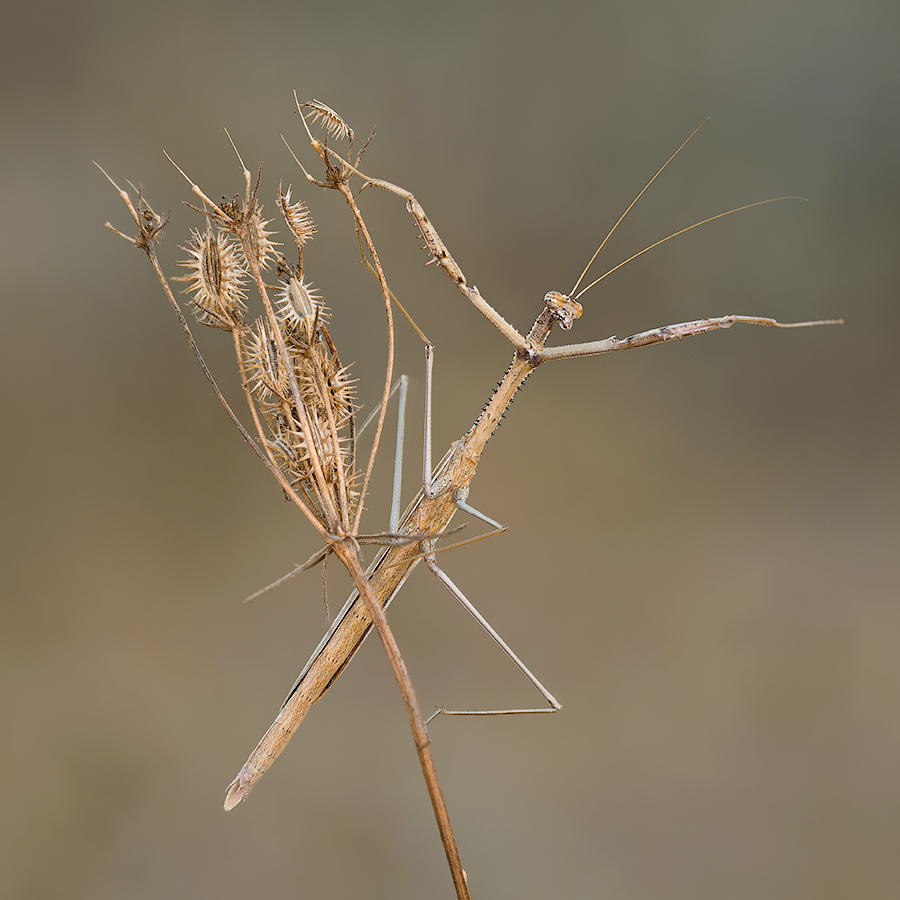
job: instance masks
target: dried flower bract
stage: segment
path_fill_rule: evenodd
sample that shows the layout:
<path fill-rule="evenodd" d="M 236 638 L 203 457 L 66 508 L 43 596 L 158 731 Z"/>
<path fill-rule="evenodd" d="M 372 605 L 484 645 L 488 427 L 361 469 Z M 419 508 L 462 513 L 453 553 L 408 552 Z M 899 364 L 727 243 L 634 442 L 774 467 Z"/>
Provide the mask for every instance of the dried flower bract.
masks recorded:
<path fill-rule="evenodd" d="M 321 121 L 321 126 L 331 135 L 336 138 L 348 138 L 351 144 L 354 138 L 354 132 L 334 110 L 317 100 L 311 100 L 301 104 L 300 109 L 309 109 L 313 111 L 311 118 L 312 124 Z"/>
<path fill-rule="evenodd" d="M 193 230 L 191 242 L 184 248 L 190 256 L 181 263 L 190 271 L 179 279 L 188 283 L 187 293 L 191 293 L 197 318 L 203 324 L 228 330 L 232 330 L 240 326 L 243 312 L 246 308 L 244 285 L 248 277 L 247 272 L 241 261 L 240 247 L 224 233 L 209 226 L 205 231 Z"/>

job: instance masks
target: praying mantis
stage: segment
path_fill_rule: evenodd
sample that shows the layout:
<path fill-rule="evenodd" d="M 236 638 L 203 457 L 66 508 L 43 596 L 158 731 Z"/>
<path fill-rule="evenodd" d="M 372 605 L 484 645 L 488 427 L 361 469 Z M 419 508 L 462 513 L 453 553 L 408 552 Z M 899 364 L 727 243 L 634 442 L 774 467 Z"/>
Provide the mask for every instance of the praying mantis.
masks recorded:
<path fill-rule="evenodd" d="M 388 350 L 382 400 L 374 412 L 375 436 L 365 473 L 356 473 L 355 404 L 350 380 L 326 328 L 327 311 L 304 279 L 302 249 L 314 230 L 302 205 L 278 190 L 278 204 L 299 252 L 296 264 L 279 257 L 257 199 L 259 184 L 244 165 L 245 195 L 216 204 L 185 174 L 203 208 L 192 207 L 208 218 L 206 233 L 194 232 L 186 266 L 199 320 L 231 332 L 256 434 L 251 435 L 231 409 L 208 370 L 152 249 L 166 221 L 151 210 L 139 192 L 137 205 L 116 185 L 138 228 L 137 238 L 116 232 L 147 253 L 216 394 L 246 440 L 323 538 L 323 548 L 275 585 L 335 554 L 347 569 L 356 586 L 292 686 L 276 718 L 226 791 L 225 810 L 233 809 L 244 798 L 281 753 L 307 713 L 345 669 L 373 627 L 382 639 L 401 691 L 458 896 L 470 896 L 431 755 L 430 741 L 412 684 L 384 612 L 420 560 L 446 586 L 526 676 L 547 703 L 544 707 L 499 710 L 438 710 L 434 715 L 492 715 L 558 712 L 560 705 L 436 563 L 437 546 L 458 511 L 476 517 L 491 528 L 485 537 L 506 529 L 468 503 L 469 490 L 485 447 L 518 389 L 534 370 L 548 361 L 585 357 L 660 343 L 744 324 L 789 328 L 840 323 L 840 319 L 785 324 L 764 316 L 727 315 L 664 326 L 629 336 L 547 347 L 553 328 L 568 332 L 582 314 L 581 297 L 607 275 L 661 243 L 708 222 L 773 200 L 765 200 L 712 216 L 657 241 L 581 287 L 602 248 L 630 210 L 692 136 L 678 148 L 629 205 L 597 249 L 571 290 L 547 292 L 530 330 L 523 334 L 505 319 L 466 278 L 416 197 L 401 186 L 365 175 L 358 167 L 372 136 L 353 160 L 353 132 L 338 114 L 317 100 L 301 104 L 295 95 L 296 107 L 311 145 L 326 169 L 323 182 L 304 172 L 309 182 L 341 193 L 351 210 L 363 260 L 379 284 L 387 320 Z M 432 468 L 431 406 L 434 348 L 393 295 L 351 185 L 354 178 L 401 198 L 417 226 L 431 263 L 447 275 L 460 292 L 512 345 L 513 357 L 496 390 L 471 428 L 452 443 L 437 466 Z M 426 404 L 422 487 L 401 515 L 399 509 L 399 447 L 389 531 L 376 535 L 360 534 L 359 520 L 383 426 L 388 398 L 396 388 L 403 409 L 407 379 L 393 380 L 394 307 L 400 310 L 424 342 Z M 265 312 L 251 329 L 244 321 L 245 283 L 253 282 Z M 350 140 L 346 159 L 328 146 L 329 138 Z M 382 546 L 368 566 L 360 549 L 365 542 Z M 263 273 L 277 260 L 278 288 L 267 285 Z M 309 129 L 316 123 L 325 130 L 321 141 Z"/>

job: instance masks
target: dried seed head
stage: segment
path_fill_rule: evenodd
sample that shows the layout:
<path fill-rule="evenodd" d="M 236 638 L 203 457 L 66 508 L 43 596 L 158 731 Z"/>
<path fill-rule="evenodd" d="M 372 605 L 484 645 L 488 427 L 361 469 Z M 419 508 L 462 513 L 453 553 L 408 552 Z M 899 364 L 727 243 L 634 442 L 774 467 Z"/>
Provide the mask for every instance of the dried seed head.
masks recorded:
<path fill-rule="evenodd" d="M 192 293 L 197 320 L 204 324 L 229 330 L 239 326 L 245 308 L 243 283 L 246 278 L 246 273 L 240 262 L 239 249 L 224 233 L 207 228 L 203 233 L 193 229 L 191 241 L 185 249 L 190 257 L 180 263 L 190 271 L 179 279 L 188 283 L 185 293 Z"/>
<path fill-rule="evenodd" d="M 289 380 L 278 352 L 276 342 L 269 329 L 268 323 L 264 317 L 259 317 L 251 328 L 244 331 L 242 345 L 242 359 L 244 372 L 250 388 L 256 396 L 265 410 L 265 404 L 278 399 L 288 399 L 290 392 Z"/>
<path fill-rule="evenodd" d="M 302 247 L 304 243 L 311 239 L 316 230 L 315 224 L 310 216 L 306 206 L 301 200 L 291 205 L 291 186 L 286 193 L 282 193 L 281 185 L 279 185 L 277 200 L 286 224 L 291 232 L 298 247 Z"/>
<path fill-rule="evenodd" d="M 144 249 L 151 247 L 157 242 L 169 218 L 168 213 L 164 217 L 156 214 L 144 199 L 141 188 L 138 188 L 138 208 L 141 220 L 139 226 L 141 237 L 136 244 L 139 248 Z"/>
<path fill-rule="evenodd" d="M 328 133 L 337 138 L 348 138 L 351 144 L 354 136 L 352 130 L 336 112 L 326 105 L 316 100 L 310 100 L 301 105 L 300 110 L 305 108 L 313 110 L 312 122 L 316 123 L 321 119 L 321 125 Z"/>
<path fill-rule="evenodd" d="M 275 304 L 276 313 L 285 326 L 284 331 L 287 337 L 294 342 L 300 335 L 308 347 L 313 341 L 317 326 L 328 318 L 328 312 L 314 288 L 292 271 L 283 287 L 276 297 Z"/>
<path fill-rule="evenodd" d="M 355 403 L 355 389 L 356 379 L 351 378 L 349 366 L 337 367 L 334 356 L 332 357 L 327 374 L 326 384 L 330 401 L 335 411 L 338 427 L 342 427 L 349 422 L 353 415 L 359 410 L 359 406 Z"/>
<path fill-rule="evenodd" d="M 347 367 L 342 367 L 323 323 L 327 315 L 321 301 L 293 268 L 284 263 L 280 265 L 285 285 L 274 305 L 286 358 L 279 353 L 276 338 L 267 319 L 263 317 L 241 333 L 241 362 L 245 380 L 269 429 L 268 445 L 278 466 L 315 513 L 325 522 L 325 509 L 338 506 L 342 479 L 348 499 L 355 499 L 353 466 L 352 419 L 356 412 L 354 382 Z M 330 498 L 322 496 L 323 484 L 314 476 L 313 455 L 319 461 Z M 309 423 L 312 446 L 308 444 L 301 425 L 301 417 Z M 290 378 L 295 379 L 303 416 L 298 412 Z"/>
<path fill-rule="evenodd" d="M 277 257 L 276 247 L 281 243 L 270 241 L 271 236 L 276 233 L 265 228 L 273 220 L 263 220 L 262 215 L 262 209 L 261 205 L 256 205 L 247 222 L 247 234 L 251 252 L 255 257 L 260 268 L 264 269 L 268 267 L 269 263 Z"/>

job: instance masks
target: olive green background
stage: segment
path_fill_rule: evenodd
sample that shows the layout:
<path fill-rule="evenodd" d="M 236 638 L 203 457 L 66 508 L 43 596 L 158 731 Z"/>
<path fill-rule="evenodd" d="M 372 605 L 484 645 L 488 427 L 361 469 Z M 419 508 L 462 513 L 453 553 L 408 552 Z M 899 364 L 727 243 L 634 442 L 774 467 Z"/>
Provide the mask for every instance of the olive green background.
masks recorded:
<path fill-rule="evenodd" d="M 898 416 L 899 10 L 895 2 L 337 2 L 162 3 L 87 2 L 7 8 L 2 40 L 3 593 L 0 633 L 0 894 L 17 898 L 451 898 L 452 890 L 398 695 L 379 645 L 370 641 L 246 802 L 226 815 L 221 799 L 324 628 L 317 573 L 247 608 L 240 599 L 310 555 L 317 541 L 216 406 L 145 259 L 102 226 L 129 227 L 125 207 L 91 160 L 173 213 L 160 252 L 171 273 L 196 215 L 182 205 L 189 188 L 163 157 L 164 148 L 214 197 L 241 191 L 240 172 L 221 128 L 228 127 L 251 169 L 264 160 L 263 197 L 270 211 L 279 179 L 307 198 L 320 232 L 306 252 L 307 271 L 333 310 L 333 335 L 370 409 L 382 377 L 385 347 L 377 290 L 358 262 L 350 219 L 337 196 L 307 186 L 278 134 L 315 167 L 292 108 L 291 90 L 333 105 L 362 135 L 378 124 L 364 170 L 413 189 L 472 283 L 520 330 L 529 326 L 547 289 L 568 290 L 607 229 L 666 158 L 704 117 L 713 118 L 647 193 L 602 253 L 600 271 L 666 234 L 714 213 L 770 196 L 803 195 L 701 227 L 630 264 L 592 290 L 570 339 L 584 341 L 714 314 L 743 313 L 797 319 L 845 316 L 844 328 L 774 331 L 744 327 L 638 352 L 548 365 L 536 371 L 488 448 L 469 500 L 510 527 L 508 534 L 443 556 L 441 563 L 566 707 L 558 716 L 435 721 L 430 734 L 474 897 L 645 900 L 895 898 L 900 890 L 900 666 Z M 400 199 L 368 190 L 361 199 L 395 291 L 436 344 L 436 452 L 469 428 L 511 356 L 503 340 L 426 260 Z M 390 613 L 425 707 L 529 705 L 531 689 L 427 572 L 416 571 Z M 422 349 L 401 322 L 397 366 L 413 378 L 404 496 L 415 492 L 420 454 Z M 208 358 L 239 406 L 227 337 L 201 333 Z M 385 447 L 366 529 L 385 528 L 391 447 Z M 348 586 L 333 567 L 329 594 L 336 609 Z"/>

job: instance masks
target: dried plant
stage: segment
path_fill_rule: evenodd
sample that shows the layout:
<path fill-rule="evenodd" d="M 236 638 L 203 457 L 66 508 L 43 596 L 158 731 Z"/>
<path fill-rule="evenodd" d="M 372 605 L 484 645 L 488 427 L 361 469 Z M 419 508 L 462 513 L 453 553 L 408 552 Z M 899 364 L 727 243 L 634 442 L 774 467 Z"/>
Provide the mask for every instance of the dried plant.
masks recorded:
<path fill-rule="evenodd" d="M 374 626 L 383 642 L 403 698 L 458 898 L 470 896 L 431 754 L 430 743 L 410 678 L 383 612 L 420 559 L 455 594 L 539 690 L 549 705 L 538 709 L 492 710 L 437 710 L 440 715 L 487 715 L 557 711 L 561 707 L 435 563 L 436 546 L 458 510 L 476 516 L 497 532 L 504 527 L 467 504 L 468 489 L 486 444 L 519 387 L 534 369 L 547 360 L 587 356 L 673 340 L 742 323 L 795 328 L 827 322 L 784 324 L 765 317 L 730 315 L 667 326 L 627 337 L 554 347 L 544 346 L 554 326 L 568 331 L 582 312 L 579 298 L 603 276 L 579 290 L 596 253 L 570 292 L 549 291 L 530 331 L 524 336 L 501 316 L 465 278 L 416 198 L 402 187 L 363 175 L 358 168 L 367 145 L 353 159 L 353 132 L 335 111 L 315 100 L 296 106 L 307 134 L 326 171 L 323 181 L 306 174 L 308 181 L 340 192 L 349 206 L 360 241 L 361 256 L 379 284 L 387 327 L 387 354 L 381 402 L 376 410 L 374 441 L 364 468 L 357 468 L 355 383 L 327 331 L 328 310 L 303 273 L 303 247 L 317 231 L 305 205 L 278 187 L 276 202 L 296 248 L 295 263 L 281 254 L 258 199 L 261 169 L 255 179 L 243 163 L 244 193 L 217 204 L 185 175 L 202 206 L 190 206 L 206 218 L 205 229 L 194 229 L 186 246 L 182 277 L 198 323 L 230 332 L 252 422 L 253 434 L 240 423 L 207 368 L 154 249 L 167 220 L 154 212 L 138 189 L 136 202 L 116 185 L 138 230 L 134 237 L 107 226 L 147 254 L 205 374 L 229 416 L 293 502 L 319 533 L 325 545 L 310 560 L 253 597 L 335 554 L 348 571 L 356 587 L 293 686 L 275 720 L 228 789 L 224 808 L 237 806 L 279 755 L 308 711 L 336 679 Z M 393 296 L 351 185 L 354 177 L 402 197 L 423 238 L 430 258 L 514 347 L 514 359 L 472 429 L 452 444 L 434 471 L 431 465 L 430 395 L 433 347 Z M 408 319 L 426 345 L 426 416 L 423 487 L 400 516 L 396 493 L 389 531 L 372 535 L 360 534 L 360 519 L 393 383 L 394 305 Z M 246 320 L 251 285 L 260 301 L 262 313 L 252 322 Z M 344 158 L 328 146 L 328 138 L 349 140 L 350 148 Z M 383 546 L 367 566 L 360 547 L 367 542 Z M 318 124 L 325 132 L 321 140 L 313 136 L 309 126 Z M 626 214 L 673 157 L 675 152 L 628 208 Z M 732 209 L 689 228 L 738 211 Z M 274 275 L 275 285 L 267 284 L 263 272 Z"/>

